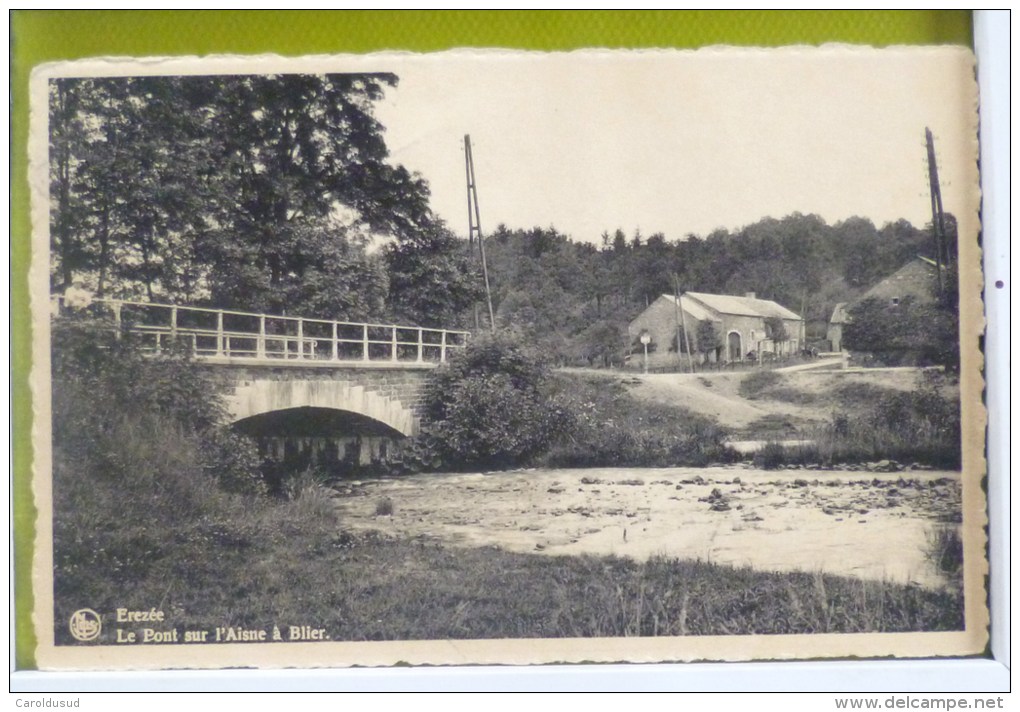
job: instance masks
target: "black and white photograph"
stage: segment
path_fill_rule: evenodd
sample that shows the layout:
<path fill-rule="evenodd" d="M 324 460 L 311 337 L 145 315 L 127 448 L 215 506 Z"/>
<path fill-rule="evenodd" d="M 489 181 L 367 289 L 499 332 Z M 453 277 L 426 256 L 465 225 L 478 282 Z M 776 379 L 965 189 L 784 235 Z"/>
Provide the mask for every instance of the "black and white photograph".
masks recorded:
<path fill-rule="evenodd" d="M 40 511 L 34 571 L 40 667 L 60 669 L 180 668 L 925 657 L 981 653 L 988 639 L 984 429 L 976 87 L 973 55 L 961 48 L 875 49 L 834 47 L 761 50 L 509 52 L 89 61 L 43 66 L 32 76 L 34 494 Z"/>

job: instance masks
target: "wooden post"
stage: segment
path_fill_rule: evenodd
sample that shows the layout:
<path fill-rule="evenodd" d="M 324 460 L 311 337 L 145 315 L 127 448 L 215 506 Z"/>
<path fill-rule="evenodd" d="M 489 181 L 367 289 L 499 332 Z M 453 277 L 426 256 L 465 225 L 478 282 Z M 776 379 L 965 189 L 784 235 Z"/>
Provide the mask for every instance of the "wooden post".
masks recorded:
<path fill-rule="evenodd" d="M 172 340 L 176 340 L 177 328 L 177 312 L 178 308 L 174 305 L 171 309 L 171 322 L 170 327 L 172 338 Z"/>
<path fill-rule="evenodd" d="M 112 307 L 114 315 L 115 327 L 115 338 L 120 339 L 122 326 L 121 308 L 122 306 L 120 302 L 113 302 Z"/>
<path fill-rule="evenodd" d="M 338 360 L 338 324 L 334 321 L 332 324 L 332 331 L 331 354 L 331 360 L 336 361 Z"/>
<path fill-rule="evenodd" d="M 370 361 L 369 344 L 369 340 L 368 333 L 369 329 L 368 324 L 363 324 L 363 361 Z"/>
<path fill-rule="evenodd" d="M 257 338 L 256 351 L 256 358 L 261 359 L 266 359 L 266 346 L 265 342 L 266 336 L 266 330 L 265 315 L 260 315 L 259 320 L 259 334 Z"/>
<path fill-rule="evenodd" d="M 303 320 L 299 317 L 297 320 L 297 346 L 298 348 L 297 359 L 304 359 L 304 349 L 303 326 Z"/>
<path fill-rule="evenodd" d="M 443 330 L 441 333 L 440 358 L 440 363 L 446 363 L 447 341 L 447 331 Z"/>
<path fill-rule="evenodd" d="M 418 328 L 417 360 L 420 364 L 423 360 L 423 332 L 422 328 Z"/>
<path fill-rule="evenodd" d="M 682 296 L 679 285 L 679 279 L 678 275 L 674 273 L 675 289 L 675 296 L 680 326 L 683 333 L 684 340 L 686 347 L 688 364 L 691 373 L 693 373 L 694 369 L 689 338 L 685 323 L 684 312 L 682 308 L 681 299 Z M 680 334 L 677 334 L 677 342 L 678 357 L 679 359 L 680 341 Z"/>
<path fill-rule="evenodd" d="M 397 326 L 393 326 L 391 329 L 391 361 L 395 362 L 399 361 L 398 360 Z"/>
<path fill-rule="evenodd" d="M 224 356 L 224 315 L 222 310 L 217 311 L 217 330 L 216 353 L 217 356 Z"/>

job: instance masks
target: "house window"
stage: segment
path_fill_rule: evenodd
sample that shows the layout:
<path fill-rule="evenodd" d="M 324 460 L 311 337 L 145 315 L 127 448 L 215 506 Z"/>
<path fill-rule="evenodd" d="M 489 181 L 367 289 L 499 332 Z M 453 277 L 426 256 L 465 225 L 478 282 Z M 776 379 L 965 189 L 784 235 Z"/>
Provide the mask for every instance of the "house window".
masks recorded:
<path fill-rule="evenodd" d="M 893 306 L 898 306 L 900 301 L 898 297 L 893 297 L 891 301 L 891 302 Z"/>

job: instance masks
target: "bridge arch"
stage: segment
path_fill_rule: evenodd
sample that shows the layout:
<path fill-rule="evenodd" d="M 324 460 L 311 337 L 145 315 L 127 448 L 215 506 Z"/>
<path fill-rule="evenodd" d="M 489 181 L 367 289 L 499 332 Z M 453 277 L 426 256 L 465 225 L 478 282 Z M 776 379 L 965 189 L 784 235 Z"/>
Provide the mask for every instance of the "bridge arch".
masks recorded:
<path fill-rule="evenodd" d="M 256 379 L 241 383 L 225 401 L 231 422 L 237 422 L 260 415 L 302 408 L 326 409 L 343 411 L 360 415 L 383 424 L 405 437 L 418 434 L 419 422 L 413 411 L 398 400 L 365 387 L 341 381 L 325 380 L 280 380 Z"/>

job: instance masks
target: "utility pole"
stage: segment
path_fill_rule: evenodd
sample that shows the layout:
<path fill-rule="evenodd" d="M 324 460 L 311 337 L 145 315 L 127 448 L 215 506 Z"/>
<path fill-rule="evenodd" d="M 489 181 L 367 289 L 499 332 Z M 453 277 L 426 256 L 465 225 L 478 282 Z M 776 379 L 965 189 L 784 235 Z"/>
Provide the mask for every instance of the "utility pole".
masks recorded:
<path fill-rule="evenodd" d="M 937 285 L 940 298 L 944 297 L 943 268 L 948 267 L 949 253 L 945 231 L 945 225 L 940 185 L 938 174 L 933 135 L 930 128 L 926 127 L 925 131 L 932 217 L 932 226 L 935 245 L 935 252 L 937 272 Z"/>
<path fill-rule="evenodd" d="M 690 372 L 694 372 L 689 336 L 686 328 L 684 314 L 681 303 L 681 294 L 678 274 L 674 272 L 673 276 L 674 280 L 676 313 L 678 318 L 678 331 L 677 338 L 678 360 L 679 357 L 681 330 L 686 347 L 688 364 Z"/>
<path fill-rule="evenodd" d="M 473 239 L 477 237 L 481 265 L 483 274 L 486 298 L 490 322 L 490 331 L 495 332 L 495 324 L 484 244 L 481 231 L 477 193 L 470 136 L 465 134 L 464 139 L 467 187 L 467 199 L 469 219 L 469 248 L 473 243 Z M 475 324 L 477 329 L 479 325 L 477 306 L 475 312 Z"/>

